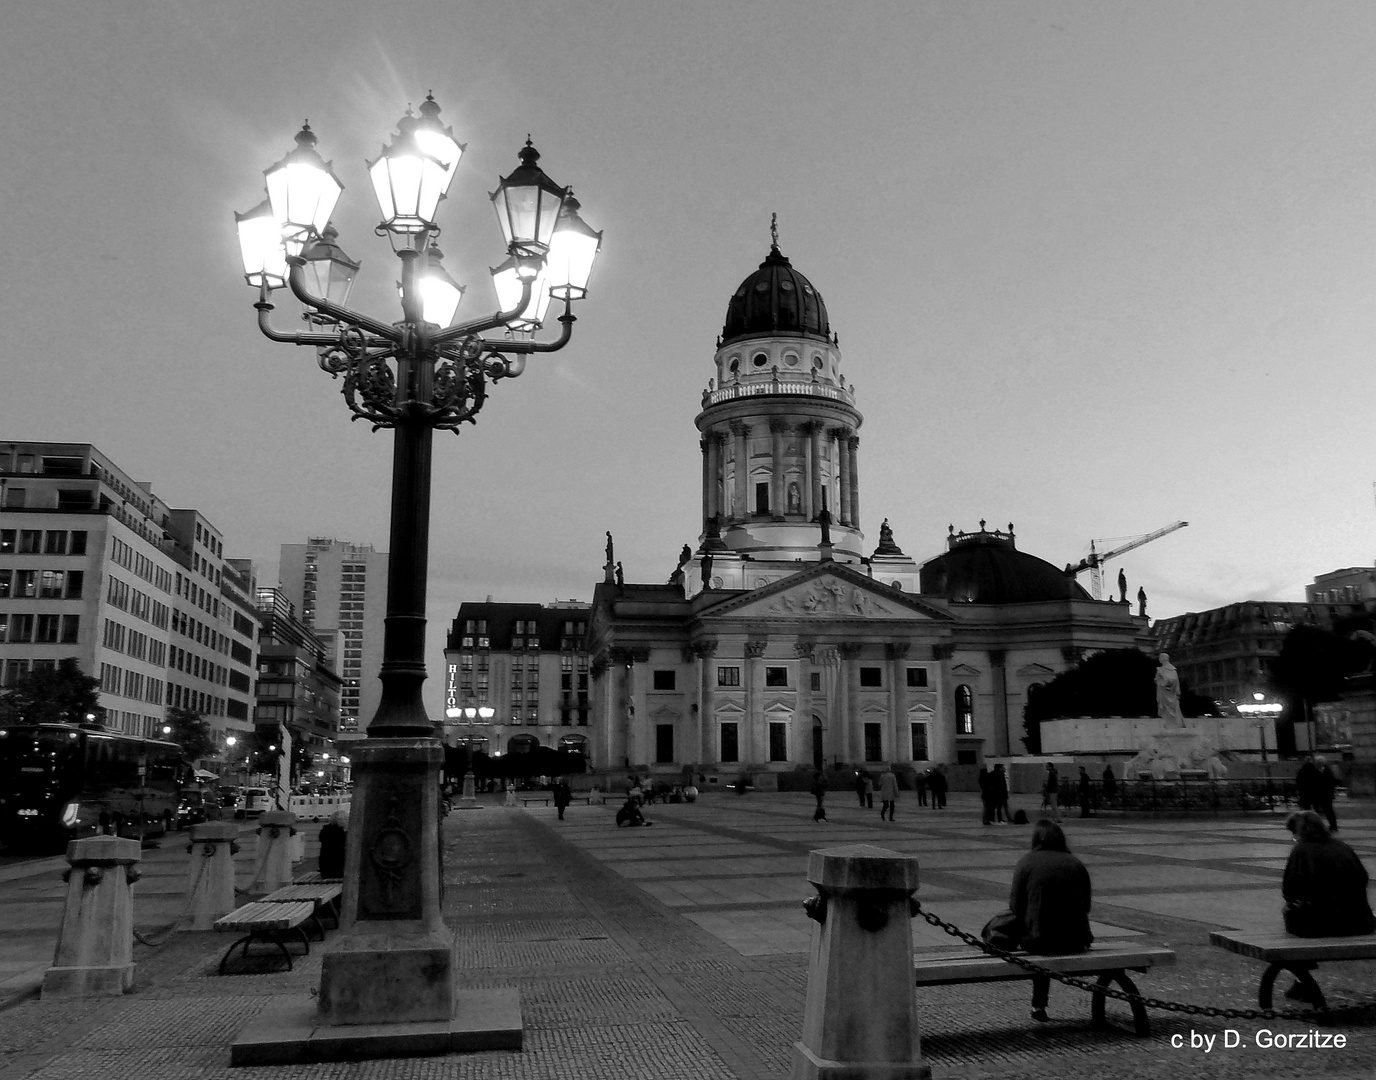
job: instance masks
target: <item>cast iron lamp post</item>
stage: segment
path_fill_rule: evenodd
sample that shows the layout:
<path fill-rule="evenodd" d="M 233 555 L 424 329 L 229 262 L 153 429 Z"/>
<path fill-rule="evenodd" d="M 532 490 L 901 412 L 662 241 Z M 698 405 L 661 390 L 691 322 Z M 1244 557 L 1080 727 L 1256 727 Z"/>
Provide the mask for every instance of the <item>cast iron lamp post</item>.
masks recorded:
<path fill-rule="evenodd" d="M 394 431 L 388 588 L 379 708 L 366 729 L 369 738 L 351 750 L 356 779 L 348 836 L 341 932 L 324 962 L 319 1004 L 322 1022 L 333 1025 L 449 1020 L 453 1017 L 452 935 L 447 935 L 439 911 L 437 790 L 443 746 L 422 702 L 433 432 L 474 422 L 492 384 L 521 374 L 528 355 L 557 351 L 570 341 L 573 300 L 583 298 L 601 237 L 581 220 L 577 201 L 538 167 L 539 154 L 527 138 L 518 167 L 490 195 L 507 245 L 507 261 L 493 273 L 501 307 L 496 314 L 450 325 L 462 291 L 441 266 L 435 216 L 465 148 L 442 123 L 433 96 L 427 96 L 415 117 L 408 109 L 390 143 L 367 167 L 383 218 L 375 231 L 387 236 L 400 262 L 400 322 L 380 320 L 345 307 L 358 264 L 341 252 L 329 220 L 343 186 L 315 149 L 316 136 L 307 123 L 297 135 L 295 148 L 265 172 L 268 199 L 247 214 L 236 215 L 246 280 L 258 289 L 258 327 L 271 340 L 315 348 L 320 367 L 338 380 L 352 416 Z M 312 330 L 289 334 L 272 328 L 270 292 L 285 285 L 304 306 Z M 536 341 L 550 298 L 564 301 L 557 338 Z M 482 334 L 503 328 L 506 336 L 490 340 Z"/>

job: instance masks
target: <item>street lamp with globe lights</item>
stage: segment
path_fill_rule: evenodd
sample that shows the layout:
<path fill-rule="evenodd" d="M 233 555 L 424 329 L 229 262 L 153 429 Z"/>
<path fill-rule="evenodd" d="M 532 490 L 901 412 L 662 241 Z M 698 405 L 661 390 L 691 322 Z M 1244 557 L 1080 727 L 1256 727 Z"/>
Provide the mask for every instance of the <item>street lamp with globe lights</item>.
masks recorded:
<path fill-rule="evenodd" d="M 1265 692 L 1253 691 L 1253 702 L 1249 703 L 1244 702 L 1237 705 L 1237 712 L 1263 721 L 1257 725 L 1261 741 L 1261 753 L 1263 763 L 1268 763 L 1268 776 L 1269 770 L 1266 741 L 1266 720 L 1274 722 L 1276 715 L 1282 712 L 1284 707 L 1281 703 L 1267 702 Z"/>
<path fill-rule="evenodd" d="M 394 432 L 387 600 L 379 706 L 353 756 L 358 769 L 348 841 L 340 934 L 322 966 L 319 1009 L 323 1023 L 334 1025 L 449 1020 L 453 1011 L 452 939 L 439 914 L 439 860 L 420 855 L 440 845 L 436 791 L 443 757 L 439 726 L 427 717 L 422 700 L 433 431 L 474 423 L 492 385 L 521 374 L 528 356 L 561 350 L 572 338 L 572 303 L 585 295 L 601 236 L 582 221 L 578 201 L 539 168 L 539 154 L 528 137 L 516 167 L 490 194 L 507 247 L 507 261 L 493 273 L 501 309 L 489 316 L 452 324 L 462 289 L 441 266 L 436 216 L 465 148 L 439 120 L 440 107 L 429 94 L 414 116 L 408 108 L 390 142 L 366 168 L 383 217 L 376 231 L 387 236 L 400 263 L 400 322 L 373 318 L 345 306 L 359 264 L 342 253 L 329 218 L 344 187 L 316 149 L 317 134 L 305 123 L 290 153 L 266 170 L 267 202 L 236 218 L 246 281 L 258 290 L 258 327 L 270 340 L 315 348 L 319 366 L 337 380 L 353 417 Z M 312 329 L 292 334 L 273 328 L 271 293 L 285 285 L 302 304 Z M 550 299 L 563 300 L 559 334 L 550 341 L 536 340 Z"/>

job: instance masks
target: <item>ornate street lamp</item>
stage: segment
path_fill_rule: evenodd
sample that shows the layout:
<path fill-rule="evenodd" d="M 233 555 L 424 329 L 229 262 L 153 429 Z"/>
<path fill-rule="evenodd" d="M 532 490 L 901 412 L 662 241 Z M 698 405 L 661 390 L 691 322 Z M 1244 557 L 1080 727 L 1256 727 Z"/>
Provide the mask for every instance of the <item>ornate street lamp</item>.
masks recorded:
<path fill-rule="evenodd" d="M 316 349 L 319 366 L 337 380 L 353 417 L 393 431 L 394 455 L 381 701 L 349 763 L 355 771 L 340 932 L 324 961 L 319 999 L 320 1021 L 329 1026 L 450 1020 L 454 1005 L 452 938 L 440 917 L 438 786 L 443 746 L 422 702 L 433 432 L 473 423 L 493 384 L 520 374 L 530 354 L 558 351 L 571 340 L 573 301 L 582 298 L 600 238 L 580 220 L 576 201 L 538 167 L 539 154 L 527 137 L 518 166 L 492 194 L 517 287 L 503 291 L 497 313 L 451 325 L 462 291 L 440 264 L 436 215 L 465 148 L 441 122 L 434 96 L 427 96 L 416 117 L 408 109 L 390 142 L 367 167 L 382 216 L 380 225 L 400 261 L 401 321 L 373 318 L 345 306 L 358 263 L 341 252 L 330 218 L 343 187 L 318 152 L 309 123 L 296 135 L 296 147 L 267 171 L 268 206 L 237 217 L 246 280 L 256 288 L 259 329 L 272 340 Z M 273 329 L 271 293 L 285 281 L 313 325 L 309 332 L 289 333 Z M 535 341 L 551 294 L 563 301 L 560 332 L 551 340 Z"/>

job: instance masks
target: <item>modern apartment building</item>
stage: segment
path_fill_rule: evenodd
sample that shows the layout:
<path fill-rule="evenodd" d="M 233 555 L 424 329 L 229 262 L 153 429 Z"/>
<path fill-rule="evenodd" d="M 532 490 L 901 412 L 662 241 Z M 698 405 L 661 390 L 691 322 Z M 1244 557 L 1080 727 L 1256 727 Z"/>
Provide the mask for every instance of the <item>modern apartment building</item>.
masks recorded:
<path fill-rule="evenodd" d="M 136 481 L 90 443 L 0 442 L 0 684 L 9 685 L 23 673 L 73 655 L 85 672 L 100 680 L 100 699 L 109 727 L 134 734 L 159 736 L 169 707 L 183 707 L 203 716 L 221 747 L 228 732 L 248 729 L 256 620 L 225 596 L 223 542 L 220 532 L 196 510 L 170 508 L 146 483 Z"/>
<path fill-rule="evenodd" d="M 277 725 L 290 728 L 294 739 L 302 741 L 313 756 L 335 751 L 334 743 L 339 734 L 341 679 L 327 661 L 324 643 L 297 614 L 281 589 L 259 589 L 255 597 L 261 626 L 254 725 Z"/>
<path fill-rule="evenodd" d="M 363 730 L 378 708 L 382 688 L 378 676 L 382 661 L 388 572 L 387 554 L 367 545 L 354 544 L 330 538 L 310 538 L 306 544 L 281 545 L 279 581 L 282 594 L 298 610 L 302 623 L 326 637 L 328 631 L 337 631 L 339 639 L 335 644 L 336 669 L 343 681 L 340 700 L 340 729 L 345 735 Z"/>
<path fill-rule="evenodd" d="M 1376 607 L 1376 566 L 1358 566 L 1339 569 L 1317 576 L 1311 584 L 1306 586 L 1306 601 L 1312 604 L 1358 603 Z"/>
<path fill-rule="evenodd" d="M 589 658 L 585 646 L 589 605 L 578 601 L 556 602 L 550 605 L 488 602 L 462 604 L 449 632 L 446 648 L 446 740 L 453 745 L 465 744 L 489 753 L 521 752 L 539 745 L 591 754 L 588 726 L 591 718 Z M 493 709 L 491 718 L 469 717 L 466 710 L 484 707 Z"/>

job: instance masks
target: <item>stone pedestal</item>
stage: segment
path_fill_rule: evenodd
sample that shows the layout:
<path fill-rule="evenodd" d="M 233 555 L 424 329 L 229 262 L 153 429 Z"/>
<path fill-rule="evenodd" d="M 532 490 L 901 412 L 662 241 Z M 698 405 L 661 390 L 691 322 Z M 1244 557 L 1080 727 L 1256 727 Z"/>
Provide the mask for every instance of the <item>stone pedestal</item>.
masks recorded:
<path fill-rule="evenodd" d="M 872 845 L 856 844 L 815 851 L 810 854 L 808 878 L 819 894 L 807 902 L 808 915 L 817 923 L 813 931 L 802 1037 L 794 1046 L 791 1080 L 930 1080 L 931 1070 L 921 1059 L 912 958 L 911 899 L 918 885 L 918 860 Z"/>
<path fill-rule="evenodd" d="M 438 784 L 443 758 L 442 743 L 433 739 L 381 739 L 361 744 L 351 758 L 355 782 L 347 844 L 345 879 L 340 930 L 323 961 L 319 1008 L 323 1023 L 349 1025 L 448 1020 L 453 1012 L 452 932 L 443 924 L 440 908 Z"/>
<path fill-rule="evenodd" d="M 288 811 L 273 810 L 263 813 L 258 820 L 256 857 L 253 880 L 248 892 L 263 895 L 293 883 L 292 837 L 295 833 L 296 816 Z"/>
<path fill-rule="evenodd" d="M 64 876 L 68 883 L 66 902 L 52 967 L 45 974 L 42 992 L 43 997 L 81 997 L 123 994 L 132 987 L 135 966 L 132 960 L 133 930 L 132 885 L 140 875 L 141 846 L 137 840 L 103 836 L 72 841 L 68 847 L 69 869 Z"/>
<path fill-rule="evenodd" d="M 217 821 L 196 824 L 191 827 L 188 848 L 191 857 L 188 873 L 186 916 L 193 930 L 212 930 L 215 921 L 235 909 L 235 876 L 233 856 L 240 848 L 237 842 L 238 828 L 234 822 Z"/>
<path fill-rule="evenodd" d="M 476 799 L 475 782 L 475 776 L 471 770 L 466 772 L 463 778 L 461 797 L 457 804 L 458 809 L 477 809 L 480 805 Z"/>

